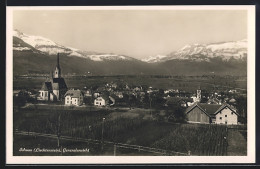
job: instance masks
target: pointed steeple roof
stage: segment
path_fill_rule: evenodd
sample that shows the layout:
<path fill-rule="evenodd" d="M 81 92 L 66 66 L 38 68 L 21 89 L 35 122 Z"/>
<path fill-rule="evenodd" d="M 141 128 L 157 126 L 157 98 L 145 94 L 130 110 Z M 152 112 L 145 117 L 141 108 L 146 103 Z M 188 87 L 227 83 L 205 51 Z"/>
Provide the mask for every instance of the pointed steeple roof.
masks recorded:
<path fill-rule="evenodd" d="M 57 62 L 56 67 L 60 69 L 59 60 L 59 52 L 57 55 Z"/>

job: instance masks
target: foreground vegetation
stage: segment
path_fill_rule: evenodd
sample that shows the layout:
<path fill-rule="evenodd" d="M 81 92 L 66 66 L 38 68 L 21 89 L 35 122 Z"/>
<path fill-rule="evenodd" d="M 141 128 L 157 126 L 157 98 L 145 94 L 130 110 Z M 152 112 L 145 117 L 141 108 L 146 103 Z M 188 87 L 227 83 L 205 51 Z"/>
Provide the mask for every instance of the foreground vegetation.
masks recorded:
<path fill-rule="evenodd" d="M 155 117 L 156 112 L 154 110 L 150 115 L 150 110 L 146 109 L 111 110 L 107 109 L 91 110 L 74 110 L 60 109 L 54 110 L 43 109 L 33 110 L 35 109 L 22 108 L 14 112 L 14 130 L 30 131 L 53 134 L 57 135 L 57 140 L 50 143 L 53 147 L 66 146 L 77 146 L 77 143 L 65 143 L 58 138 L 61 136 L 70 136 L 74 138 L 83 138 L 101 140 L 102 138 L 102 127 L 103 129 L 103 139 L 106 141 L 111 141 L 117 143 L 123 143 L 151 147 L 168 150 L 185 153 L 189 152 L 193 155 L 227 155 L 227 136 L 228 138 L 226 126 L 214 125 L 191 124 L 179 123 L 171 123 L 163 121 L 158 121 Z M 100 145 L 88 145 L 94 154 L 100 154 Z M 15 136 L 14 147 L 20 145 L 21 140 L 16 140 Z M 133 150 L 122 150 L 124 154 L 133 153 Z M 113 147 L 111 147 L 106 151 L 113 152 Z"/>

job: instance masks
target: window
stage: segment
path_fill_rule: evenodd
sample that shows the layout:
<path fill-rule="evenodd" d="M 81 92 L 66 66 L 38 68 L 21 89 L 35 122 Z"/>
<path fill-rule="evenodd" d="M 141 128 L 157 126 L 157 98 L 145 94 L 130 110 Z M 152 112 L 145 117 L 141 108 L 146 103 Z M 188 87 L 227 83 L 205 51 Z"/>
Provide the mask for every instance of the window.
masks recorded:
<path fill-rule="evenodd" d="M 227 115 L 224 116 L 227 117 Z"/>
<path fill-rule="evenodd" d="M 69 101 L 67 101 L 67 104 L 69 104 Z"/>
<path fill-rule="evenodd" d="M 233 112 L 231 112 L 231 115 L 233 115 Z"/>
<path fill-rule="evenodd" d="M 221 120 L 222 120 L 222 117 L 218 118 Z"/>
<path fill-rule="evenodd" d="M 227 121 L 225 121 L 225 124 L 227 124 Z"/>

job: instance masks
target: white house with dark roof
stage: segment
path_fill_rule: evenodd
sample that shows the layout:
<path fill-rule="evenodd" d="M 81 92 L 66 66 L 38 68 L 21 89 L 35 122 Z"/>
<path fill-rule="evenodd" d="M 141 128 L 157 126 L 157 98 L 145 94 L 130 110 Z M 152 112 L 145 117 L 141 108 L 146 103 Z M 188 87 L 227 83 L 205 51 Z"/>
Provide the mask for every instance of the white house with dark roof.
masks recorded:
<path fill-rule="evenodd" d="M 52 93 L 52 86 L 51 82 L 44 82 L 41 89 L 39 90 L 39 94 L 37 98 L 37 100 L 42 100 L 49 101 L 50 99 L 50 93 Z"/>
<path fill-rule="evenodd" d="M 65 95 L 65 105 L 74 105 L 79 106 L 83 104 L 83 99 L 84 95 L 82 91 L 78 90 L 68 90 Z"/>
<path fill-rule="evenodd" d="M 238 124 L 238 116 L 239 116 L 237 112 L 229 106 L 228 105 L 224 105 L 222 106 L 214 113 L 215 115 L 215 123 L 218 124 Z"/>
<path fill-rule="evenodd" d="M 115 104 L 115 100 L 112 96 L 102 95 L 98 97 L 94 100 L 94 105 L 97 106 L 109 106 L 107 105 L 111 106 Z"/>
<path fill-rule="evenodd" d="M 94 101 L 94 105 L 97 106 L 105 106 L 106 104 L 106 100 L 102 97 L 97 97 Z"/>

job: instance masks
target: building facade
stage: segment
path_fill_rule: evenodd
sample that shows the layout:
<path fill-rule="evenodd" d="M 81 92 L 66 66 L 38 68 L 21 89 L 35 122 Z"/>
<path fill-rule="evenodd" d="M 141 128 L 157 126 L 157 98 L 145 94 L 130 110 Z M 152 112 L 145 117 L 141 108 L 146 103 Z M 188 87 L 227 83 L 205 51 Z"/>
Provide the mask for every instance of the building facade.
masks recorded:
<path fill-rule="evenodd" d="M 112 106 L 115 104 L 115 99 L 113 97 L 105 95 L 102 95 L 98 97 L 94 100 L 94 105 L 97 106 L 109 106 L 107 105 Z"/>
<path fill-rule="evenodd" d="M 234 125 L 238 124 L 238 114 L 227 106 L 228 107 L 225 107 L 217 112 L 216 113 L 215 117 L 216 115 L 216 118 L 215 123 L 218 124 L 223 124 Z"/>
<path fill-rule="evenodd" d="M 94 101 L 94 105 L 97 106 L 105 106 L 106 104 L 106 102 L 104 98 L 102 97 L 97 97 Z"/>
<path fill-rule="evenodd" d="M 82 92 L 79 90 L 68 90 L 65 94 L 65 105 L 70 105 L 68 106 L 72 105 L 79 106 L 83 104 L 83 99 L 84 95 L 83 92 Z"/>
<path fill-rule="evenodd" d="M 199 123 L 210 123 L 211 121 L 211 117 L 202 109 L 198 106 L 195 106 L 193 109 L 188 112 L 187 113 L 188 122 Z"/>

